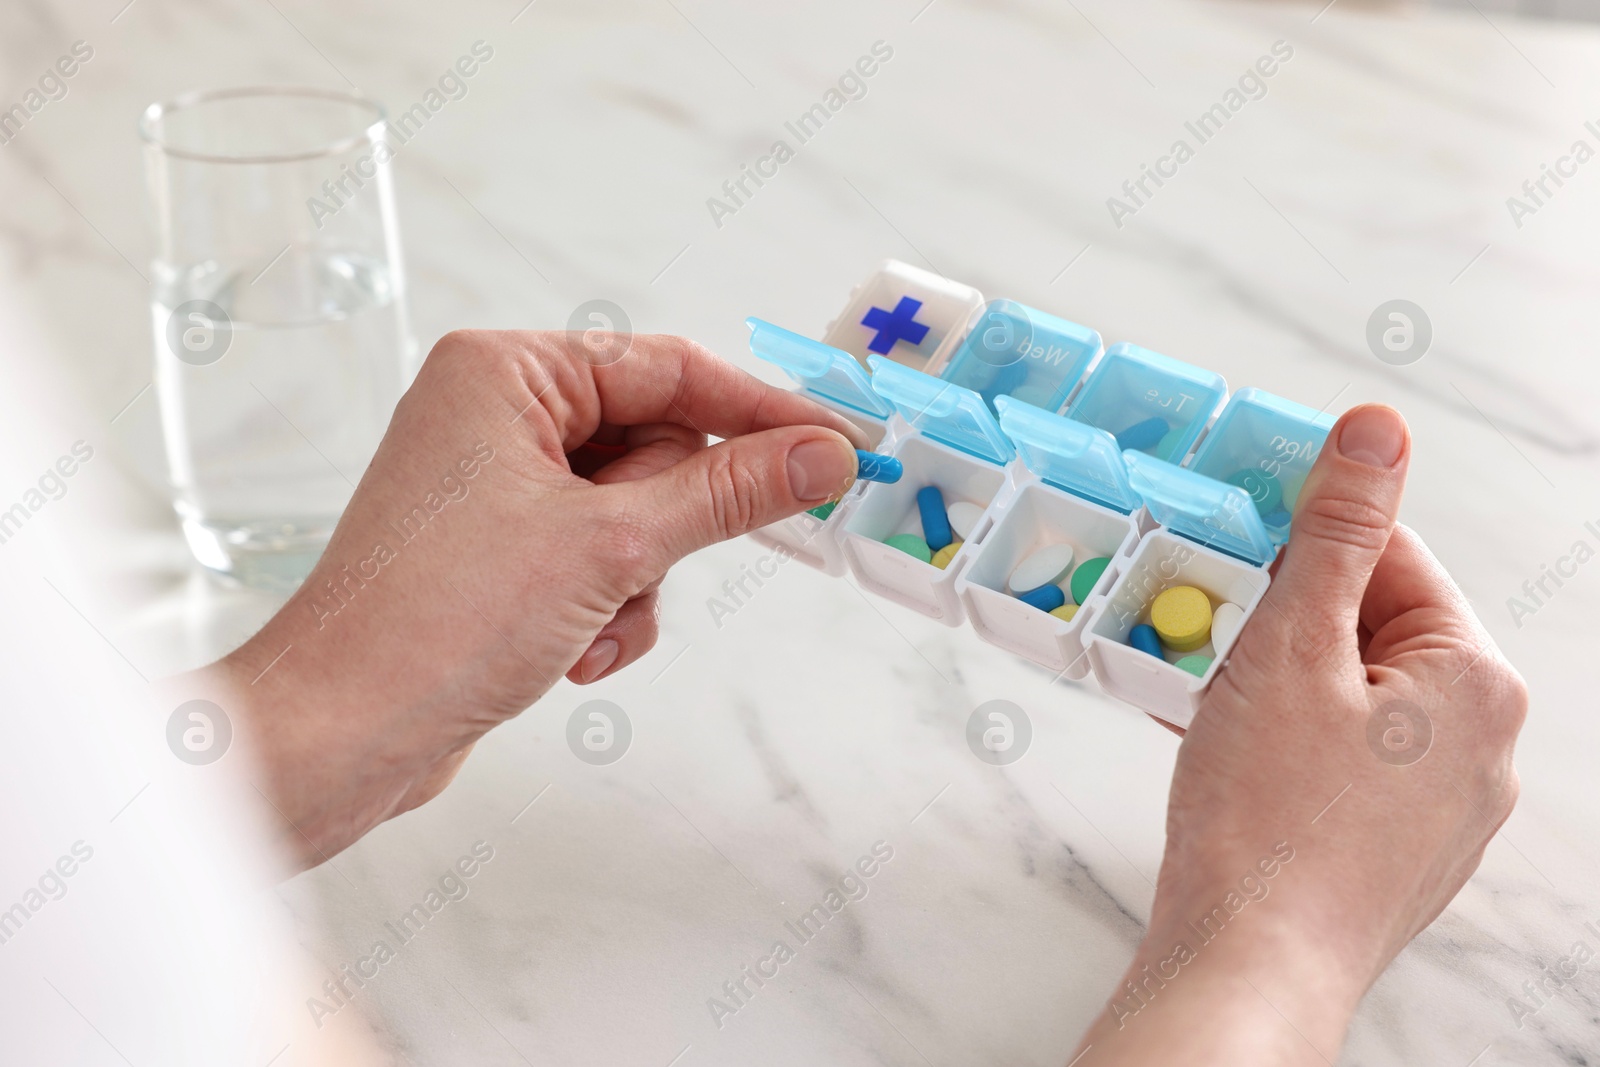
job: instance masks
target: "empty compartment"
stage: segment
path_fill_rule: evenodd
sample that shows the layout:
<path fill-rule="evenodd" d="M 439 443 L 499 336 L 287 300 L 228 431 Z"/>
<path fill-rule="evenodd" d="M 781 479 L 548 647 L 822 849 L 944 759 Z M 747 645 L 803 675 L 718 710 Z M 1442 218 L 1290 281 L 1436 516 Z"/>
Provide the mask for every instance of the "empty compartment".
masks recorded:
<path fill-rule="evenodd" d="M 960 339 L 967 320 L 984 302 L 976 289 L 900 261 L 886 260 L 875 272 L 853 290 L 847 307 L 830 325 L 824 338 L 826 345 L 848 352 L 864 364 L 875 353 L 913 369 L 935 373 L 946 361 Z"/>
<path fill-rule="evenodd" d="M 1071 620 L 1062 619 L 1018 599 L 1007 583 L 1011 573 L 1025 558 L 1048 545 L 1071 545 L 1074 559 L 1068 575 L 1059 582 L 1067 604 L 1077 603 L 1071 591 L 1071 579 L 1086 562 L 1103 557 L 1112 560 L 1083 599 L 1084 605 L 1107 592 L 1126 563 L 1138 539 L 1137 525 L 1130 517 L 1038 482 L 1028 484 L 994 512 L 993 526 L 958 579 L 957 589 L 972 625 L 982 639 L 1076 680 L 1090 672 L 1081 637 L 1092 612 L 1082 606 Z"/>
<path fill-rule="evenodd" d="M 1001 467 L 912 432 L 898 441 L 890 453 L 904 464 L 904 474 L 896 484 L 867 483 L 858 496 L 849 500 L 840 539 L 846 564 L 866 589 L 953 626 L 962 622 L 962 610 L 954 589 L 954 581 L 993 520 L 986 512 L 1006 483 L 1006 473 Z M 924 535 L 916 493 L 930 485 L 940 488 L 946 508 L 963 501 L 987 510 L 948 566 L 942 570 L 884 542 L 895 534 Z"/>
<path fill-rule="evenodd" d="M 1270 581 L 1266 568 L 1242 561 L 1161 529 L 1143 537 L 1127 566 L 1095 609 L 1085 636 L 1088 659 L 1100 684 L 1108 693 L 1176 725 L 1187 727 L 1211 680 L 1232 649 L 1218 650 L 1209 639 L 1202 647 L 1181 653 L 1164 648 L 1160 658 L 1127 643 L 1133 626 L 1150 622 L 1150 608 L 1156 597 L 1169 588 L 1191 585 L 1206 594 L 1213 612 L 1224 603 L 1236 603 L 1243 613 L 1242 626 L 1253 615 Z M 1199 677 L 1174 665 L 1179 659 L 1197 654 L 1211 657 L 1212 663 Z"/>

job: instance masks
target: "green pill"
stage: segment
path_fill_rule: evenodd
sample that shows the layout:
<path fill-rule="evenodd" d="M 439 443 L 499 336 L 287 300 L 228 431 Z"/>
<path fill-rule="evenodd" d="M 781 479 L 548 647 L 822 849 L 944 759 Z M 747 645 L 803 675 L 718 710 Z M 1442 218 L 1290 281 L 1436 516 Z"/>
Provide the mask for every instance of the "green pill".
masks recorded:
<path fill-rule="evenodd" d="M 1109 557 L 1099 557 L 1087 560 L 1080 564 L 1073 573 L 1070 580 L 1070 591 L 1074 602 L 1081 606 L 1092 592 L 1096 584 L 1111 561 Z"/>
<path fill-rule="evenodd" d="M 1203 676 L 1213 661 L 1212 657 L 1201 655 L 1189 655 L 1178 660 L 1174 665 L 1180 669 L 1188 672 L 1198 677 Z"/>
<path fill-rule="evenodd" d="M 903 533 L 890 536 L 885 539 L 884 543 L 926 563 L 931 563 L 932 554 L 928 544 L 920 537 L 914 534 Z"/>
<path fill-rule="evenodd" d="M 811 509 L 808 509 L 807 514 L 811 515 L 819 520 L 825 520 L 830 516 L 837 506 L 839 502 L 835 500 Z"/>
<path fill-rule="evenodd" d="M 1250 495 L 1260 515 L 1265 516 L 1273 513 L 1280 508 L 1283 498 L 1282 487 L 1277 478 L 1259 469 L 1245 469 L 1236 472 L 1225 480 L 1230 484 L 1242 488 Z"/>
<path fill-rule="evenodd" d="M 1178 442 L 1185 434 L 1190 426 L 1186 423 L 1172 428 L 1166 433 L 1158 444 L 1154 453 L 1157 458 L 1176 462 L 1180 457 L 1174 457 L 1173 453 Z"/>

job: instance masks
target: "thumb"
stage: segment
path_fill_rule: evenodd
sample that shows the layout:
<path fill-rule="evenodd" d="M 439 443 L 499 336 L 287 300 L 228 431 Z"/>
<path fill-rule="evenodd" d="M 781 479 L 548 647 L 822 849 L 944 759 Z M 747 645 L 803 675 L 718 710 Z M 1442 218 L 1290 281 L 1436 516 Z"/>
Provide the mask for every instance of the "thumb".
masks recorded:
<path fill-rule="evenodd" d="M 1410 453 L 1410 435 L 1404 419 L 1391 407 L 1373 404 L 1353 408 L 1336 423 L 1296 502 L 1291 538 L 1270 594 L 1285 617 L 1325 633 L 1348 634 L 1353 648 L 1364 592 L 1393 530 L 1402 497 Z"/>
<path fill-rule="evenodd" d="M 817 426 L 789 426 L 743 435 L 703 449 L 649 477 L 613 488 L 629 497 L 625 504 L 628 513 L 645 520 L 652 542 L 638 554 L 652 579 L 692 552 L 770 524 L 840 496 L 855 480 L 858 462 L 854 447 L 842 434 Z"/>

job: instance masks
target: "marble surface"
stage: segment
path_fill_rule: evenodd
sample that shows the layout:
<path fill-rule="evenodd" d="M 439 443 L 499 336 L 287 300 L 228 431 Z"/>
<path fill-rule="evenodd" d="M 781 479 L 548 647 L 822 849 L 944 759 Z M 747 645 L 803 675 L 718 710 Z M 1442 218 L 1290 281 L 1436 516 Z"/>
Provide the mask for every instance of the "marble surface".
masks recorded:
<path fill-rule="evenodd" d="M 143 104 L 191 87 L 260 82 L 354 86 L 403 109 L 478 39 L 495 57 L 396 161 L 415 324 L 424 347 L 453 326 L 558 327 L 583 299 L 615 299 L 641 330 L 687 333 L 774 381 L 743 349 L 747 314 L 816 334 L 879 259 L 902 258 L 1315 406 L 1386 400 L 1407 412 L 1418 443 L 1405 516 L 1434 546 L 1532 687 L 1533 707 L 1519 750 L 1523 800 L 1458 901 L 1396 963 L 1363 1004 L 1342 1064 L 1586 1063 L 1600 1047 L 1600 987 L 1590 971 L 1519 1029 L 1505 1003 L 1600 920 L 1594 652 L 1600 571 L 1586 568 L 1518 627 L 1505 603 L 1600 518 L 1599 326 L 1593 318 L 1600 163 L 1583 168 L 1518 227 L 1505 203 L 1600 117 L 1600 35 L 1591 27 L 1357 5 L 1016 0 L 738 5 L 710 0 L 320 5 L 119 0 L 105 5 L 17 5 L 0 12 L 0 89 L 15 96 L 75 39 L 93 42 L 95 59 L 0 155 L 0 278 L 45 329 L 43 358 L 68 367 L 122 474 L 122 503 L 103 550 L 118 572 L 93 613 L 120 650 L 150 675 L 195 665 L 238 642 L 273 609 L 269 596 L 218 588 L 192 572 L 162 497 L 143 277 L 150 250 L 132 122 Z M 719 628 L 706 601 L 764 551 L 744 541 L 687 560 L 666 582 L 660 647 L 632 669 L 585 692 L 566 685 L 480 744 L 449 792 L 280 890 L 309 948 L 330 972 L 357 957 L 479 840 L 495 858 L 357 999 L 404 1063 L 853 1064 L 1062 1064 L 1139 939 L 1159 861 L 1175 738 L 1125 706 L 794 563 Z M 1280 39 L 1295 52 L 1254 100 L 1119 229 L 1105 204 Z M 718 226 L 705 203 L 880 39 L 894 57 L 766 186 Z M 858 899 L 719 1028 L 707 1004 L 878 841 L 894 851 Z M 1037 733 L 1024 760 L 1000 770 L 973 759 L 962 733 L 971 709 L 999 697 L 1025 707 Z M 631 750 L 608 768 L 579 763 L 564 742 L 568 714 L 591 697 L 617 702 L 635 725 Z M 1392 368 L 1367 351 L 1367 316 L 1397 296 L 1426 308 L 1436 339 L 1420 363 Z"/>

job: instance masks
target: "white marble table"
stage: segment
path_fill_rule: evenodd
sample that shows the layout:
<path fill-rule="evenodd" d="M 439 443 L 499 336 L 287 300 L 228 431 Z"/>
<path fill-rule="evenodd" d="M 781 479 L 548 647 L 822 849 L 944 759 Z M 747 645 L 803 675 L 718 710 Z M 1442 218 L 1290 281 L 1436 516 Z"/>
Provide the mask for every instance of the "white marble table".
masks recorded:
<path fill-rule="evenodd" d="M 70 91 L 0 152 L 0 275 L 47 330 L 46 358 L 71 366 L 86 403 L 110 420 L 148 380 L 148 322 L 137 265 L 149 259 L 132 122 L 142 104 L 190 87 L 255 82 L 348 83 L 403 108 L 480 38 L 495 56 L 396 163 L 415 319 L 424 346 L 452 326 L 555 327 L 585 298 L 617 300 L 639 329 L 689 333 L 771 379 L 742 348 L 747 314 L 816 334 L 856 280 L 887 255 L 916 263 L 1315 406 L 1382 399 L 1406 411 L 1419 441 L 1405 517 L 1434 545 L 1532 687 L 1534 706 L 1519 752 L 1524 798 L 1467 889 L 1368 996 L 1341 1062 L 1353 1064 L 1583 1063 L 1600 1047 L 1600 985 L 1590 970 L 1518 1030 L 1505 1002 L 1600 919 L 1594 653 L 1600 569 L 1587 567 L 1518 627 L 1505 602 L 1600 519 L 1595 301 L 1600 162 L 1583 168 L 1518 228 L 1504 202 L 1581 137 L 1600 106 L 1600 38 L 1594 29 L 1456 13 L 1378 15 L 1351 2 L 1305 5 L 922 0 L 784 5 L 652 0 L 601 5 L 515 0 L 395 7 L 143 1 L 0 12 L 3 85 L 23 85 L 76 38 L 96 49 Z M 281 889 L 315 955 L 331 971 L 356 957 L 478 840 L 495 849 L 464 900 L 450 905 L 357 999 L 405 1063 L 819 1064 L 1061 1064 L 1136 944 L 1152 895 L 1175 738 L 1124 706 L 794 563 L 718 628 L 705 601 L 763 551 L 738 542 L 690 559 L 666 583 L 661 645 L 636 667 L 586 692 L 566 685 L 482 743 L 447 794 Z M 105 627 L 148 674 L 194 665 L 239 641 L 273 608 L 268 596 L 218 589 L 192 573 L 159 493 L 154 401 L 146 393 L 108 431 L 128 501 L 104 551 L 123 572 Z M 880 39 L 894 56 L 797 156 L 719 227 L 705 203 Z M 856 900 L 718 1028 L 706 1004 L 878 840 L 894 850 Z M 1119 229 L 1105 203 L 1281 39 L 1294 58 Z M 1027 708 L 1038 732 L 1026 759 L 1004 770 L 979 763 L 962 739 L 967 714 L 995 697 Z M 603 769 L 578 762 L 563 739 L 568 713 L 596 696 L 625 707 L 636 731 L 626 758 Z M 1435 326 L 1433 350 L 1414 366 L 1380 364 L 1364 342 L 1368 314 L 1396 296 L 1419 302 Z"/>

